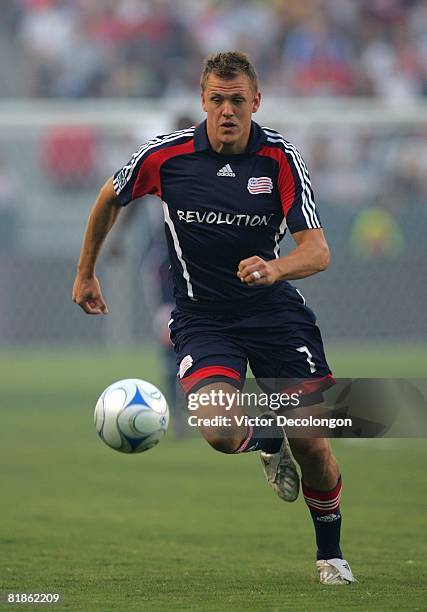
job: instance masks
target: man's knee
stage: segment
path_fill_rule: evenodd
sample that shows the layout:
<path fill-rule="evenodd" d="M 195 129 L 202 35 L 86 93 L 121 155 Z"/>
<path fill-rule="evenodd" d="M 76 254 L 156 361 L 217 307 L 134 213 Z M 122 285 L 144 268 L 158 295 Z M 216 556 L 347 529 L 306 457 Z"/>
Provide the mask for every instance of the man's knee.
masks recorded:
<path fill-rule="evenodd" d="M 239 447 L 242 443 L 241 437 L 238 432 L 219 430 L 202 432 L 204 437 L 211 447 L 220 452 L 228 454 L 233 454 Z"/>

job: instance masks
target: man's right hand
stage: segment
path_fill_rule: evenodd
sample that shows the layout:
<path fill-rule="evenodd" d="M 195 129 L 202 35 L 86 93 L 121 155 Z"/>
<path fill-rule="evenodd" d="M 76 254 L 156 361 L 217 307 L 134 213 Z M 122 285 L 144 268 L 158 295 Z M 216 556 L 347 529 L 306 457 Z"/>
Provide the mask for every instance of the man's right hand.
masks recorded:
<path fill-rule="evenodd" d="M 93 315 L 104 314 L 108 314 L 108 309 L 103 297 L 98 279 L 95 276 L 90 278 L 84 278 L 77 274 L 73 287 L 72 296 L 73 302 L 79 305 L 83 309 L 85 313 Z"/>

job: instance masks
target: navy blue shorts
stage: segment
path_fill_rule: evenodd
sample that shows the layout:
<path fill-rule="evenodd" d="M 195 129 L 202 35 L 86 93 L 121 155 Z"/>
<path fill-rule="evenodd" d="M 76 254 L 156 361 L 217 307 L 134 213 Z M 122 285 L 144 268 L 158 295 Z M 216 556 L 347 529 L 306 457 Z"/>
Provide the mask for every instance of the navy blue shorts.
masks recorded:
<path fill-rule="evenodd" d="M 299 296 L 285 307 L 270 308 L 247 314 L 188 312 L 177 308 L 171 313 L 170 331 L 177 358 L 178 376 L 185 394 L 193 392 L 205 385 L 222 379 L 238 388 L 243 388 L 248 363 L 257 382 L 261 379 L 291 380 L 300 386 L 304 380 L 304 393 L 313 400 L 306 403 L 316 403 L 322 399 L 321 391 L 331 386 L 334 382 L 324 352 L 322 339 L 313 311 L 305 305 L 304 299 Z"/>

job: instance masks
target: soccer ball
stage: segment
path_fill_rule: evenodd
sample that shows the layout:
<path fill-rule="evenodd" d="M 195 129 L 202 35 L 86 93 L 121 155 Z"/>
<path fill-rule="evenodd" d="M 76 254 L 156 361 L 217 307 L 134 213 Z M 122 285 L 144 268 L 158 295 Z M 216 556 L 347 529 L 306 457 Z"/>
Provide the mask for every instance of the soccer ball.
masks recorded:
<path fill-rule="evenodd" d="M 158 444 L 166 433 L 169 421 L 169 411 L 167 403 L 161 392 L 153 385 L 147 381 L 136 379 L 126 379 L 115 382 L 106 389 L 99 398 L 95 408 L 94 419 L 96 430 L 99 436 L 107 445 L 116 450 L 125 453 L 140 453 L 148 450 Z"/>

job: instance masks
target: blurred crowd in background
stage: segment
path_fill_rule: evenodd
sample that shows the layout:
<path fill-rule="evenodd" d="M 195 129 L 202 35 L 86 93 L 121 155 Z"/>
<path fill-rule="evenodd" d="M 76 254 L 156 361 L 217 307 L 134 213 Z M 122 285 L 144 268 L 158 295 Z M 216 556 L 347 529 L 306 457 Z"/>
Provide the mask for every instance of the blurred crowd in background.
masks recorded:
<path fill-rule="evenodd" d="M 401 100 L 427 95 L 427 3 L 422 0 L 63 0 L 4 0 L 2 4 L 3 37 L 9 38 L 14 50 L 14 64 L 20 63 L 25 77 L 15 81 L 11 76 L 9 87 L 1 88 L 9 95 L 64 98 L 101 97 L 158 97 L 187 94 L 197 90 L 201 59 L 208 53 L 221 49 L 239 49 L 249 52 L 260 73 L 263 90 L 270 95 L 305 96 L 374 96 Z"/>

